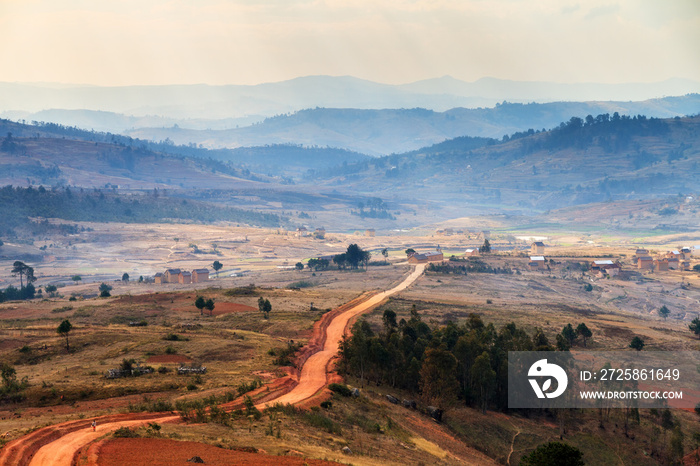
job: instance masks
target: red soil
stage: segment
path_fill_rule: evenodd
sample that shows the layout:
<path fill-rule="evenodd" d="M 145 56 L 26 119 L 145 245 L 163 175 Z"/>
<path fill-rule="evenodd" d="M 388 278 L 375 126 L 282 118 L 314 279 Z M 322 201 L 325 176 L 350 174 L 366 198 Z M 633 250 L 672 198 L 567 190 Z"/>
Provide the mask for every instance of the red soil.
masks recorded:
<path fill-rule="evenodd" d="M 215 465 L 257 465 L 268 466 L 297 465 L 323 466 L 340 464 L 334 462 L 301 458 L 292 456 L 277 456 L 233 450 L 229 450 L 195 442 L 177 441 L 165 439 L 141 438 L 137 439 L 112 439 L 98 443 L 89 449 L 87 456 L 89 460 L 97 458 L 96 464 L 104 466 L 116 466 L 141 464 L 152 466 L 169 466 L 175 464 L 187 464 L 187 460 L 195 456 L 200 457 L 206 464 Z"/>
<path fill-rule="evenodd" d="M 187 363 L 192 362 L 192 359 L 188 357 L 183 355 L 173 354 L 164 354 L 162 355 L 157 355 L 149 357 L 146 362 L 149 363 Z"/>

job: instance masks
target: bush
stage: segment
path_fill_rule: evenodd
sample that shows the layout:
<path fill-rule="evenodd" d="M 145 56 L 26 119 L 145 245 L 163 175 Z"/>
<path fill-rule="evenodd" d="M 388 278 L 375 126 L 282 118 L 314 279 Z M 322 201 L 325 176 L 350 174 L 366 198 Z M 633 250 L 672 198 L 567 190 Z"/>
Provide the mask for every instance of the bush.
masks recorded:
<path fill-rule="evenodd" d="M 269 350 L 268 353 L 272 356 L 277 356 L 273 362 L 274 364 L 282 366 L 291 366 L 295 367 L 292 358 L 296 352 L 303 346 L 301 343 L 289 343 L 286 348 L 277 348 Z"/>
<path fill-rule="evenodd" d="M 320 403 L 321 408 L 327 409 L 331 409 L 332 407 L 332 402 L 330 401 L 325 401 Z"/>
<path fill-rule="evenodd" d="M 169 341 L 189 341 L 189 338 L 184 337 L 174 333 L 168 333 L 167 335 L 163 337 L 164 340 Z"/>
<path fill-rule="evenodd" d="M 350 388 L 343 384 L 335 383 L 331 383 L 328 387 L 330 390 L 343 396 L 347 397 L 351 396 L 352 393 Z"/>
<path fill-rule="evenodd" d="M 116 438 L 136 438 L 140 437 L 138 433 L 134 430 L 130 429 L 127 427 L 120 427 L 120 428 L 114 431 L 112 435 Z"/>
<path fill-rule="evenodd" d="M 305 414 L 303 418 L 309 424 L 314 427 L 322 429 L 328 432 L 328 433 L 340 435 L 342 432 L 340 426 L 335 422 L 331 419 L 324 415 L 317 412 L 311 412 Z"/>
<path fill-rule="evenodd" d="M 53 313 L 60 313 L 67 312 L 73 310 L 73 307 L 71 306 L 63 306 L 65 307 L 56 308 L 51 311 Z"/>
<path fill-rule="evenodd" d="M 289 284 L 285 287 L 288 289 L 296 289 L 307 288 L 315 286 L 316 284 L 312 282 L 304 280 L 300 280 Z"/>

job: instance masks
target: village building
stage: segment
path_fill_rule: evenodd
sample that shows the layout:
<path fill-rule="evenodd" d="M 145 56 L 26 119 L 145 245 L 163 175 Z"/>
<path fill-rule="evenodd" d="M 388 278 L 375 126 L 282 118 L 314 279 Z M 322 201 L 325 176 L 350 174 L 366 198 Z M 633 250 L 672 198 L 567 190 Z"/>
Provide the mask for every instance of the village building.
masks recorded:
<path fill-rule="evenodd" d="M 676 258 L 674 259 L 679 260 L 681 259 L 681 255 L 679 251 L 677 250 L 672 250 L 674 251 L 669 251 L 666 256 L 668 258 Z"/>
<path fill-rule="evenodd" d="M 314 233 L 314 237 L 320 239 L 324 239 L 325 237 L 326 232 L 325 228 L 321 227 L 320 228 L 316 228 Z"/>
<path fill-rule="evenodd" d="M 655 271 L 657 272 L 668 271 L 669 269 L 669 265 L 667 257 L 662 259 L 655 259 L 653 262 L 653 266 Z"/>
<path fill-rule="evenodd" d="M 637 249 L 635 253 L 635 257 L 638 259 L 641 257 L 650 257 L 649 251 L 646 249 L 640 248 L 638 249 Z"/>
<path fill-rule="evenodd" d="M 374 229 L 369 229 L 365 230 L 364 236 L 371 237 L 375 237 L 376 232 L 375 231 Z"/>
<path fill-rule="evenodd" d="M 531 245 L 531 254 L 540 255 L 544 254 L 545 252 L 545 244 L 542 242 L 537 241 L 539 242 L 533 242 Z"/>
<path fill-rule="evenodd" d="M 156 273 L 154 277 L 154 283 L 157 284 L 163 284 L 164 274 L 159 272 L 160 273 Z"/>
<path fill-rule="evenodd" d="M 679 264 L 679 269 L 685 271 L 691 270 L 690 269 L 690 262 L 688 261 L 681 261 Z"/>
<path fill-rule="evenodd" d="M 178 279 L 178 283 L 183 284 L 188 284 L 192 283 L 192 275 L 190 272 L 186 271 L 182 271 L 179 276 Z"/>
<path fill-rule="evenodd" d="M 531 256 L 528 264 L 529 270 L 533 271 L 534 270 L 542 270 L 546 268 L 546 261 L 544 256 Z"/>
<path fill-rule="evenodd" d="M 678 258 L 672 257 L 671 258 L 667 258 L 668 264 L 669 269 L 674 270 L 678 270 L 680 265 L 680 262 Z"/>
<path fill-rule="evenodd" d="M 209 273 L 208 269 L 204 268 L 205 269 L 196 269 L 192 271 L 191 275 L 191 279 L 192 283 L 200 283 L 205 282 L 209 280 Z"/>
<path fill-rule="evenodd" d="M 306 237 L 308 233 L 308 229 L 303 226 L 296 229 L 296 237 Z"/>
<path fill-rule="evenodd" d="M 685 260 L 690 260 L 692 256 L 693 252 L 691 248 L 689 247 L 683 247 L 680 251 L 681 256 L 680 259 Z"/>
<path fill-rule="evenodd" d="M 465 257 L 476 256 L 480 255 L 479 254 L 479 248 L 472 248 L 470 249 L 466 249 L 465 253 Z"/>
<path fill-rule="evenodd" d="M 611 260 L 601 260 L 597 261 L 593 261 L 591 265 L 591 271 L 595 274 L 600 278 L 602 278 L 607 275 L 611 276 L 611 277 L 619 275 L 621 270 L 621 266 Z"/>
<path fill-rule="evenodd" d="M 692 256 L 696 257 L 700 256 L 700 245 L 696 245 L 694 246 L 693 246 L 691 254 Z"/>
<path fill-rule="evenodd" d="M 638 269 L 645 270 L 652 270 L 654 267 L 653 261 L 652 257 L 648 256 L 637 257 L 637 265 Z"/>
<path fill-rule="evenodd" d="M 434 251 L 429 252 L 421 253 L 416 253 L 409 255 L 408 262 L 412 264 L 424 263 L 433 262 L 442 262 L 444 259 L 442 252 Z"/>
<path fill-rule="evenodd" d="M 178 267 L 178 269 L 167 269 L 164 274 L 164 278 L 163 282 L 168 283 L 178 283 L 181 271 Z"/>

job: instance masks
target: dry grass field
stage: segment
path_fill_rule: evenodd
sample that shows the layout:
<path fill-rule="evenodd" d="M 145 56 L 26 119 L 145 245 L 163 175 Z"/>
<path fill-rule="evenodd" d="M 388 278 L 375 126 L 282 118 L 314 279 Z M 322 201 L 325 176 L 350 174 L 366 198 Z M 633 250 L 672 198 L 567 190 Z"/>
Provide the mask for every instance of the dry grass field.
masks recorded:
<path fill-rule="evenodd" d="M 242 385 L 257 381 L 266 383 L 287 372 L 273 360 L 290 342 L 307 343 L 312 327 L 326 309 L 336 308 L 367 291 L 388 289 L 407 274 L 404 249 L 431 250 L 440 245 L 446 257 L 463 255 L 464 249 L 480 243 L 462 233 L 443 237 L 430 228 L 373 237 L 329 232 L 323 241 L 278 230 L 196 225 L 94 225 L 75 237 L 37 240 L 34 245 L 6 244 L 3 249 L 43 259 L 32 263 L 40 285 L 59 283 L 58 296 L 0 304 L 0 360 L 16 367 L 18 379 L 27 378 L 24 402 L 0 404 L 0 431 L 6 441 L 41 426 L 105 414 L 153 408 L 157 399 L 169 406 L 181 400 L 230 399 Z M 566 324 L 586 323 L 593 333 L 589 349 L 625 350 L 633 336 L 642 336 L 650 350 L 699 350 L 700 342 L 688 330 L 688 323 L 700 313 L 700 276 L 694 272 L 639 273 L 631 262 L 638 243 L 659 254 L 685 243 L 700 244 L 700 238 L 604 236 L 573 231 L 507 227 L 497 220 L 481 219 L 480 229 L 492 229 L 491 241 L 495 252 L 480 259 L 492 267 L 512 269 L 512 274 L 472 273 L 457 275 L 430 272 L 366 317 L 379 328 L 383 309 L 392 309 L 405 318 L 414 304 L 430 327 L 464 322 L 470 313 L 478 313 L 485 322 L 499 326 L 512 321 L 530 333 L 537 327 L 544 330 L 551 342 Z M 307 457 L 356 464 L 412 464 L 507 463 L 512 464 L 538 444 L 558 438 L 564 424 L 568 440 L 586 452 L 587 464 L 655 464 L 644 452 L 654 447 L 653 425 L 659 420 L 645 411 L 632 439 L 623 436 L 614 412 L 606 432 L 599 429 L 595 413 L 573 419 L 533 418 L 454 407 L 447 411 L 445 423 L 440 426 L 421 414 L 388 403 L 383 396 L 412 397 L 384 386 L 367 386 L 359 399 L 331 397 L 332 408 L 303 412 L 289 409 L 265 414 L 259 419 L 241 417 L 224 426 L 216 423 L 164 424 L 158 433 L 140 428 L 140 436 L 201 442 L 227 448 L 251 447 L 275 455 Z M 389 266 L 370 266 L 367 271 L 297 271 L 288 267 L 308 258 L 342 252 L 351 242 L 373 251 L 373 260 L 384 260 L 379 251 L 389 247 Z M 141 283 L 134 280 L 173 267 L 188 269 L 210 267 L 214 259 L 225 267 L 207 283 L 190 285 Z M 582 270 L 579 264 L 603 257 L 622 262 L 622 276 L 601 280 Z M 549 270 L 530 272 L 527 268 L 529 237 L 546 237 Z M 125 359 L 156 370 L 138 377 L 106 379 L 105 371 L 119 367 Z M 700 429 L 695 413 L 673 412 L 683 422 L 686 452 L 693 448 L 692 434 Z M 200 376 L 176 375 L 180 362 L 205 365 L 208 373 Z M 198 295 L 215 300 L 214 315 L 202 314 L 193 304 Z M 65 318 L 74 325 L 69 335 L 70 352 L 55 328 Z M 257 306 L 259 296 L 271 300 L 271 319 L 264 319 Z M 97 298 L 99 282 L 113 285 L 112 298 Z M 17 280 L 9 274 L 12 260 L 2 261 L 4 286 Z M 672 311 L 666 320 L 657 314 L 663 304 Z M 464 220 L 451 222 L 449 228 L 465 228 Z M 69 278 L 77 273 L 83 279 L 76 285 Z M 126 271 L 132 281 L 116 281 Z M 351 457 L 340 451 L 345 445 L 353 451 Z"/>

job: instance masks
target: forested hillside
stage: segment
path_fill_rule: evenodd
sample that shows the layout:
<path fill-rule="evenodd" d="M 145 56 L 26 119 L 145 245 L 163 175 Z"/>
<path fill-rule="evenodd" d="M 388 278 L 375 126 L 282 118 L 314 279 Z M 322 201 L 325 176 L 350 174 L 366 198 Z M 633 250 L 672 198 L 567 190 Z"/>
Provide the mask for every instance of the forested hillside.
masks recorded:
<path fill-rule="evenodd" d="M 331 183 L 383 196 L 407 196 L 428 198 L 450 204 L 465 202 L 491 206 L 497 210 L 502 206 L 530 208 L 541 210 L 608 200 L 653 198 L 696 192 L 700 171 L 700 117 L 665 119 L 600 114 L 596 117 L 572 118 L 551 131 L 527 130 L 475 148 L 472 139 L 459 139 L 405 154 L 382 157 L 367 163 L 358 163 L 336 168 Z"/>
<path fill-rule="evenodd" d="M 33 234 L 50 231 L 68 233 L 75 233 L 77 228 L 69 225 L 56 225 L 49 223 L 46 219 L 59 219 L 71 221 L 99 222 L 158 223 L 184 221 L 210 223 L 218 221 L 239 222 L 245 224 L 260 226 L 278 226 L 286 220 L 277 215 L 226 207 L 222 207 L 184 199 L 169 198 L 162 195 L 156 190 L 148 194 L 136 195 L 124 195 L 108 190 L 91 190 L 60 188 L 48 190 L 42 187 L 36 188 L 21 188 L 6 186 L 0 189 L 0 236 L 7 238 L 25 234 Z"/>

